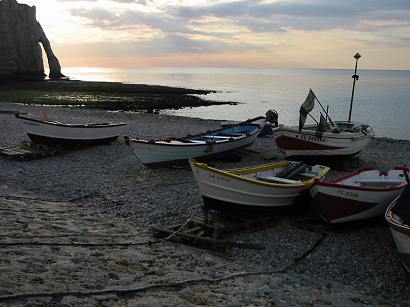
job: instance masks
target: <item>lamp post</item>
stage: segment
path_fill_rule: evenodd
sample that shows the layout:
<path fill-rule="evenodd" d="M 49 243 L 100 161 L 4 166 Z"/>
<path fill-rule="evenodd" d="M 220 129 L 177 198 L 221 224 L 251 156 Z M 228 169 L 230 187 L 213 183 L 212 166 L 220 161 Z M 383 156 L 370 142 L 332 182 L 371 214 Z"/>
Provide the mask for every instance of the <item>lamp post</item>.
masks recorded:
<path fill-rule="evenodd" d="M 357 74 L 357 69 L 358 61 L 361 56 L 359 53 L 357 53 L 354 55 L 355 61 L 356 59 L 354 75 L 352 76 L 353 80 L 353 85 L 351 99 L 349 113 L 348 121 L 350 124 L 351 120 L 351 116 L 353 101 L 354 94 L 355 88 L 355 84 L 359 77 Z"/>

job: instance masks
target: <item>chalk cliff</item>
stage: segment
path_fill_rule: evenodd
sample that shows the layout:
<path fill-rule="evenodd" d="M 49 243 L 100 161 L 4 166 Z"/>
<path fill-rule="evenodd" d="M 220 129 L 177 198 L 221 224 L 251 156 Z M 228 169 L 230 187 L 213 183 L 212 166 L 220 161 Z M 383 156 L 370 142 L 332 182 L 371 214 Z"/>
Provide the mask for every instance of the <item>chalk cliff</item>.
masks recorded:
<path fill-rule="evenodd" d="M 20 4 L 15 0 L 0 0 L 0 78 L 40 79 L 45 77 L 42 55 L 40 44 L 41 43 L 47 55 L 50 71 L 49 78 L 59 78 L 64 77 L 61 72 L 61 67 L 57 58 L 52 51 L 50 43 L 36 17 L 36 10 L 35 6 L 31 7 L 25 4 Z"/>

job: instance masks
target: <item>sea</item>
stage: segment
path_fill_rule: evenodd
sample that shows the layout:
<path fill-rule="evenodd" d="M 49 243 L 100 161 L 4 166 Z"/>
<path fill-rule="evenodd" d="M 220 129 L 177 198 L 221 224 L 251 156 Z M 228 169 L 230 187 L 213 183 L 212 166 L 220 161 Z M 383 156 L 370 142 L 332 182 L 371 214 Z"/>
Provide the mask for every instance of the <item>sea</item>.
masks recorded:
<path fill-rule="evenodd" d="M 287 125 L 298 125 L 300 106 L 304 101 L 311 88 L 325 110 L 329 105 L 329 115 L 332 120 L 348 120 L 353 84 L 353 69 L 246 69 L 224 68 L 154 68 L 146 69 L 77 67 L 64 69 L 63 73 L 73 79 L 96 81 L 115 81 L 127 83 L 158 85 L 187 88 L 216 90 L 217 92 L 199 97 L 210 100 L 238 102 L 234 105 L 221 105 L 204 107 L 188 108 L 177 110 L 164 110 L 160 113 L 208 119 L 227 120 L 236 120 L 240 121 L 265 114 L 267 110 L 272 109 L 277 111 L 279 115 L 279 123 Z M 375 132 L 376 136 L 410 140 L 410 71 L 401 70 L 397 71 L 381 70 L 362 70 L 358 69 L 359 78 L 356 83 L 353 100 L 352 121 L 363 122 L 371 125 Z M 311 114 L 317 119 L 323 111 L 317 102 Z M 314 121 L 310 118 L 307 123 Z"/>

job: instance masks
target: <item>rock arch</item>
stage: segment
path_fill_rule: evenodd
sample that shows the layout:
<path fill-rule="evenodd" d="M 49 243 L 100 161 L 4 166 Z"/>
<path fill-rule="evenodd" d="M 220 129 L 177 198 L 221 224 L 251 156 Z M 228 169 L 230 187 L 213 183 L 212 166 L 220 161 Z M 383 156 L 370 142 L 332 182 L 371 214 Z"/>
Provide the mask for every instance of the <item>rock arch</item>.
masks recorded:
<path fill-rule="evenodd" d="M 24 4 L 20 4 L 15 0 L 0 0 L 0 78 L 37 79 L 43 79 L 45 75 L 42 54 L 40 43 L 41 43 L 47 56 L 50 72 L 48 77 L 57 79 L 65 76 L 61 72 L 61 67 L 57 58 L 53 52 L 49 41 L 40 24 L 36 19 L 36 8 Z"/>

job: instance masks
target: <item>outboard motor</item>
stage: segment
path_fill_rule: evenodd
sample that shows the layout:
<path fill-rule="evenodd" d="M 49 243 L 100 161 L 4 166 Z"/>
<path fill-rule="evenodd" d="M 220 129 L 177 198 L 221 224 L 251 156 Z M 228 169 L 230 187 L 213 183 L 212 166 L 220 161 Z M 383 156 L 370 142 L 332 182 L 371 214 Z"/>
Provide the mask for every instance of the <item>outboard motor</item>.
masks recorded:
<path fill-rule="evenodd" d="M 359 124 L 355 124 L 352 129 L 354 133 L 355 132 L 356 133 L 361 131 L 362 130 L 362 126 Z"/>
<path fill-rule="evenodd" d="M 333 125 L 335 126 L 332 126 L 331 131 L 333 133 L 340 133 L 340 129 L 337 125 Z"/>
<path fill-rule="evenodd" d="M 266 112 L 265 116 L 267 120 L 273 127 L 277 127 L 278 125 L 278 115 L 277 111 L 271 109 Z"/>

